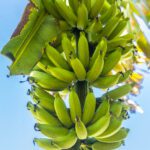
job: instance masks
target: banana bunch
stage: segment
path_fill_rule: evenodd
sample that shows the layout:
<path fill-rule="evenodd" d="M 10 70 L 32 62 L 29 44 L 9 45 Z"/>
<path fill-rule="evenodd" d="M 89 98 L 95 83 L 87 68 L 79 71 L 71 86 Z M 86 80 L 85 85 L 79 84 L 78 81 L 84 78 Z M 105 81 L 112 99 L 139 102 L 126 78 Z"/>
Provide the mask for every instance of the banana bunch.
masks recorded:
<path fill-rule="evenodd" d="M 43 51 L 43 55 L 29 74 L 28 80 L 32 85 L 30 93 L 34 103 L 28 102 L 27 107 L 35 118 L 37 122 L 34 127 L 36 131 L 39 131 L 48 138 L 35 138 L 34 141 L 38 146 L 46 150 L 76 149 L 87 150 L 109 150 L 116 149 L 122 145 L 130 130 L 122 126 L 123 121 L 129 118 L 128 112 L 129 108 L 123 101 L 124 96 L 131 92 L 132 88 L 132 84 L 122 84 L 132 77 L 134 58 L 135 47 L 133 41 L 135 37 L 133 33 L 126 32 L 129 21 L 125 14 L 121 11 L 121 7 L 118 1 L 96 0 L 41 0 L 47 13 L 55 18 L 62 32 L 50 42 L 45 44 Z M 101 97 L 96 98 L 92 90 L 93 87 L 108 90 Z M 66 90 L 68 95 L 68 102 L 64 101 L 60 94 L 62 90 Z M 108 89 L 117 85 L 120 86 L 110 91 Z"/>
<path fill-rule="evenodd" d="M 34 129 L 41 132 L 46 138 L 35 138 L 34 141 L 38 146 L 46 150 L 61 150 L 65 149 L 80 150 L 111 150 L 119 148 L 123 143 L 129 132 L 129 129 L 123 127 L 123 121 L 129 118 L 128 112 L 130 108 L 126 102 L 124 97 L 132 91 L 135 84 L 131 83 L 133 81 L 137 83 L 143 78 L 133 72 L 135 63 L 137 59 L 135 55 L 136 49 L 134 44 L 136 39 L 133 33 L 128 30 L 129 22 L 130 19 L 122 7 L 124 2 L 127 6 L 130 1 L 118 0 L 31 0 L 27 7 L 26 14 L 15 32 L 19 32 L 18 39 L 15 36 L 7 46 L 7 56 L 17 63 L 12 62 L 17 70 L 26 58 L 24 55 L 28 56 L 29 51 L 32 47 L 31 53 L 33 60 L 28 60 L 28 62 L 33 61 L 32 66 L 25 64 L 27 70 L 32 70 L 28 74 L 28 81 L 32 86 L 29 93 L 33 101 L 27 103 L 27 108 L 32 114 L 36 121 Z M 94 96 L 93 88 L 97 88 L 105 91 L 99 98 Z M 16 47 L 16 41 L 21 42 L 19 50 Z M 22 26 L 28 21 L 29 23 L 23 27 Z M 54 24 L 57 28 L 53 31 Z M 31 14 L 30 9 L 33 9 Z M 54 35 L 49 35 L 51 33 Z"/>
<path fill-rule="evenodd" d="M 112 148 L 114 149 L 122 145 L 123 141 L 127 137 L 129 130 L 126 128 L 122 127 L 122 123 L 125 118 L 125 110 L 128 111 L 128 110 L 124 103 L 120 99 L 120 98 L 131 91 L 131 85 L 124 85 L 108 92 L 101 97 L 97 100 L 92 90 L 89 89 L 84 101 L 84 105 L 82 107 L 79 97 L 74 88 L 70 88 L 69 98 L 68 102 L 69 106 L 67 108 L 66 104 L 57 91 L 53 96 L 52 94 L 38 86 L 33 86 L 30 92 L 32 98 L 34 103 L 28 101 L 27 107 L 35 118 L 37 122 L 34 127 L 36 131 L 39 131 L 48 138 L 35 138 L 34 141 L 36 143 L 42 148 L 47 149 L 61 150 L 62 149 L 68 149 L 72 147 L 76 144 L 78 140 L 84 141 L 81 147 L 88 148 L 92 148 L 93 150 L 97 150 L 99 146 L 108 148 L 108 149 Z M 91 143 L 87 141 L 91 140 L 91 139 L 95 141 Z"/>
<path fill-rule="evenodd" d="M 106 89 L 123 82 L 127 80 L 132 72 L 130 69 L 128 70 L 121 67 L 119 65 L 123 58 L 126 53 L 124 49 L 120 47 L 116 48 L 116 50 L 111 52 L 112 53 L 107 53 L 107 42 L 106 38 L 102 38 L 99 43 L 95 47 L 94 52 L 90 58 L 90 49 L 87 38 L 83 32 L 80 32 L 79 38 L 76 48 L 74 45 L 74 40 L 71 41 L 65 33 L 62 38 L 62 46 L 63 52 L 61 53 L 55 48 L 47 43 L 46 47 L 45 54 L 37 64 L 34 69 L 29 75 L 29 79 L 30 83 L 34 84 L 35 83 L 39 86 L 47 90 L 52 91 L 59 91 L 69 87 L 76 83 L 78 81 L 86 81 L 92 86 L 99 88 Z M 120 67 L 122 69 L 116 69 Z"/>
<path fill-rule="evenodd" d="M 60 28 L 62 32 L 59 37 L 56 37 L 52 43 L 46 43 L 44 52 L 43 56 L 31 72 L 29 78 L 30 83 L 35 83 L 39 86 L 47 90 L 52 91 L 59 91 L 69 87 L 73 85 L 78 81 L 82 81 L 86 80 L 92 86 L 99 88 L 106 89 L 111 87 L 115 85 L 126 81 L 130 77 L 130 73 L 132 73 L 133 67 L 133 62 L 130 60 L 133 60 L 134 56 L 135 47 L 132 41 L 133 41 L 134 37 L 133 33 L 125 33 L 129 20 L 121 10 L 119 2 L 110 2 L 106 0 L 86 0 L 88 1 L 82 0 L 81 1 L 75 0 L 69 0 L 68 2 L 63 0 L 41 0 L 44 6 L 46 11 L 56 19 Z"/>

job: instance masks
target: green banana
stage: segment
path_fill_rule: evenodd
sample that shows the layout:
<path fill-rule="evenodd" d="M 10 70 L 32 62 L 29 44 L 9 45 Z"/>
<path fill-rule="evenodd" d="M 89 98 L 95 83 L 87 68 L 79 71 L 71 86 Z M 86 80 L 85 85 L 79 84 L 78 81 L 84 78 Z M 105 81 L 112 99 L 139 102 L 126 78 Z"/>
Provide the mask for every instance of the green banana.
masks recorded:
<path fill-rule="evenodd" d="M 93 18 L 97 17 L 103 6 L 105 0 L 95 0 L 95 2 L 91 8 L 90 11 L 90 17 Z"/>
<path fill-rule="evenodd" d="M 92 124 L 87 127 L 88 135 L 90 137 L 95 137 L 105 132 L 105 131 L 108 127 L 110 122 L 110 118 L 111 118 L 109 113 L 106 114 L 102 117 L 98 119 L 95 123 Z"/>
<path fill-rule="evenodd" d="M 60 137 L 53 139 L 53 143 L 57 145 L 60 149 L 68 149 L 75 145 L 76 141 L 77 141 L 77 137 L 74 129 L 71 129 L 69 132 L 69 133 L 62 137 Z"/>
<path fill-rule="evenodd" d="M 31 95 L 33 98 L 34 102 L 39 103 L 37 104 L 48 110 L 49 111 L 53 112 L 55 111 L 54 108 L 54 97 L 49 93 L 41 88 L 36 86 L 32 86 Z"/>
<path fill-rule="evenodd" d="M 114 101 L 116 102 L 112 102 L 110 109 L 110 113 L 116 117 L 120 117 L 122 110 L 123 106 L 121 101 L 116 101 L 118 102 Z"/>
<path fill-rule="evenodd" d="M 68 38 L 66 34 L 64 36 L 63 34 L 62 41 L 62 47 L 66 57 L 66 59 L 68 62 L 69 64 L 70 62 L 70 60 L 71 54 L 74 58 L 76 55 L 76 53 L 74 47 L 73 47 L 71 42 L 69 38 Z"/>
<path fill-rule="evenodd" d="M 90 11 L 91 7 L 91 0 L 83 0 L 84 3 L 87 8 L 88 12 Z"/>
<path fill-rule="evenodd" d="M 117 37 L 109 41 L 108 42 L 108 50 L 107 51 L 109 52 L 116 49 L 118 47 L 126 47 L 127 43 L 132 42 L 132 39 L 134 39 L 134 37 L 133 33 L 129 33 L 125 35 L 120 37 Z"/>
<path fill-rule="evenodd" d="M 109 2 L 109 0 L 105 0 L 102 8 L 100 14 L 105 14 L 103 13 L 107 12 L 108 9 L 110 9 L 111 5 Z"/>
<path fill-rule="evenodd" d="M 58 118 L 63 125 L 69 128 L 72 126 L 72 122 L 69 114 L 65 104 L 63 100 L 60 96 L 61 95 L 57 94 L 55 96 L 54 105 L 56 113 L 58 117 Z"/>
<path fill-rule="evenodd" d="M 104 97 L 106 96 L 114 100 L 116 100 L 128 94 L 132 89 L 132 85 L 128 84 L 126 84 L 124 85 L 119 87 L 115 89 L 108 92 L 101 97 Z"/>
<path fill-rule="evenodd" d="M 89 48 L 87 39 L 85 35 L 83 35 L 85 34 L 81 32 L 80 35 L 78 43 L 78 57 L 82 64 L 83 64 L 84 68 L 88 68 L 89 64 Z"/>
<path fill-rule="evenodd" d="M 109 112 L 110 108 L 110 104 L 108 99 L 106 99 L 106 97 L 102 99 L 102 102 L 97 109 L 94 116 L 92 120 L 92 123 L 96 122 L 97 120 Z"/>
<path fill-rule="evenodd" d="M 32 113 L 34 115 L 35 119 L 37 119 L 41 122 L 39 123 L 43 123 L 52 125 L 56 126 L 55 125 L 57 126 L 61 124 L 60 123 L 58 119 L 56 118 L 51 114 L 43 108 L 37 105 L 34 105 L 30 102 L 28 102 L 27 107 Z"/>
<path fill-rule="evenodd" d="M 104 89 L 109 88 L 117 84 L 119 79 L 121 75 L 122 74 L 118 73 L 115 75 L 110 75 L 102 77 L 100 77 L 91 84 L 95 87 Z"/>
<path fill-rule="evenodd" d="M 109 20 L 115 16 L 117 11 L 117 6 L 114 4 L 112 4 L 110 8 L 103 14 L 100 16 L 100 19 L 103 24 L 106 24 L 108 21 Z"/>
<path fill-rule="evenodd" d="M 110 33 L 109 39 L 112 39 L 116 37 L 121 35 L 125 29 L 129 21 L 129 18 L 127 18 L 122 20 L 121 20 L 111 34 Z"/>
<path fill-rule="evenodd" d="M 88 12 L 87 8 L 83 2 L 82 1 L 79 5 L 77 12 L 77 17 L 78 15 L 77 20 L 77 28 L 81 30 L 84 30 L 86 27 L 88 23 Z"/>
<path fill-rule="evenodd" d="M 87 138 L 87 130 L 84 124 L 81 120 L 81 119 L 77 117 L 75 123 L 75 130 L 78 138 L 82 140 Z"/>
<path fill-rule="evenodd" d="M 27 108 L 32 114 L 35 119 L 40 123 L 42 123 L 42 120 L 39 118 L 38 117 L 36 114 L 35 107 L 35 105 L 34 105 L 30 102 L 27 103 Z"/>
<path fill-rule="evenodd" d="M 122 144 L 122 142 L 110 143 L 96 142 L 92 145 L 92 150 L 113 150 L 119 148 Z"/>
<path fill-rule="evenodd" d="M 104 75 L 105 75 L 111 71 L 117 64 L 120 60 L 121 59 L 122 49 L 120 48 L 116 49 L 115 51 L 108 55 L 108 56 L 104 61 L 104 66 L 101 74 Z"/>
<path fill-rule="evenodd" d="M 105 38 L 102 38 L 96 47 L 92 56 L 90 60 L 90 69 L 92 67 L 98 55 L 101 54 L 103 57 L 104 59 L 107 49 L 107 42 Z"/>
<path fill-rule="evenodd" d="M 39 61 L 37 65 L 40 67 L 38 68 L 40 68 L 47 73 L 51 75 L 57 79 L 59 79 L 61 81 L 68 83 L 68 84 L 71 83 L 71 82 L 76 80 L 76 76 L 75 76 L 74 72 L 61 68 L 57 67 L 49 66 L 51 65 L 45 66 L 40 62 Z"/>
<path fill-rule="evenodd" d="M 98 43 L 102 38 L 103 37 L 99 34 L 96 34 L 91 32 L 91 33 L 86 34 L 88 35 L 88 39 L 89 43 Z"/>
<path fill-rule="evenodd" d="M 113 17 L 109 20 L 108 21 L 103 29 L 104 30 L 101 30 L 100 34 L 103 36 L 108 38 L 115 29 L 117 27 L 118 23 L 121 18 L 122 14 L 120 14 L 118 15 Z"/>
<path fill-rule="evenodd" d="M 90 34 L 91 33 L 95 34 L 96 33 L 100 32 L 102 29 L 102 24 L 100 20 L 101 19 L 95 18 L 88 26 L 86 30 L 86 32 Z"/>
<path fill-rule="evenodd" d="M 66 2 L 61 0 L 55 0 L 55 4 L 57 9 L 60 14 L 66 21 L 67 22 L 73 27 L 77 26 L 76 25 L 77 18 L 73 11 L 72 10 L 69 6 L 67 6 Z"/>
<path fill-rule="evenodd" d="M 79 1 L 77 0 L 68 0 L 69 2 L 70 7 L 71 7 L 75 14 L 76 13 L 77 13 L 78 8 L 79 4 Z"/>
<path fill-rule="evenodd" d="M 107 138 L 112 136 L 118 132 L 121 128 L 123 120 L 124 119 L 119 119 L 115 117 L 112 116 L 110 122 L 109 126 L 104 133 L 99 136 L 96 137 L 101 138 Z"/>
<path fill-rule="evenodd" d="M 69 99 L 70 113 L 72 121 L 75 123 L 76 117 L 81 118 L 81 106 L 79 98 L 77 94 L 74 89 L 71 89 L 71 91 L 69 95 Z"/>
<path fill-rule="evenodd" d="M 123 141 L 127 136 L 129 132 L 129 129 L 125 128 L 121 128 L 117 133 L 107 138 L 97 138 L 96 136 L 96 140 L 101 141 L 99 142 L 110 143 L 114 143 Z"/>
<path fill-rule="evenodd" d="M 59 148 L 54 144 L 53 144 L 52 140 L 45 138 L 38 138 L 40 139 L 34 138 L 34 143 L 35 143 L 40 147 L 46 150 L 62 150 Z"/>
<path fill-rule="evenodd" d="M 48 57 L 53 63 L 55 66 L 66 69 L 66 70 L 70 70 L 70 66 L 69 65 L 65 59 L 63 57 L 56 49 L 51 46 L 47 44 L 46 47 L 46 53 Z"/>
<path fill-rule="evenodd" d="M 77 58 L 71 58 L 70 63 L 71 61 L 71 65 L 78 79 L 78 80 L 83 81 L 81 80 L 85 80 L 86 76 L 86 71 L 83 65 L 79 59 Z"/>
<path fill-rule="evenodd" d="M 52 15 L 53 16 L 58 19 L 62 19 L 62 18 L 57 10 L 53 0 L 42 0 L 42 2 L 44 6 L 48 13 Z"/>
<path fill-rule="evenodd" d="M 96 104 L 96 100 L 93 92 L 89 92 L 86 97 L 83 109 L 83 113 L 82 120 L 85 125 L 89 123 L 92 119 L 95 113 Z"/>
<path fill-rule="evenodd" d="M 89 82 L 92 82 L 96 80 L 100 75 L 103 69 L 104 64 L 104 60 L 101 54 L 100 53 L 97 57 L 97 58 L 94 63 L 90 70 L 87 72 L 87 77 L 86 77 Z"/>
<path fill-rule="evenodd" d="M 41 124 L 37 123 L 39 124 L 35 124 L 35 130 L 37 130 L 41 132 L 43 134 L 51 139 L 64 136 L 69 133 L 69 130 L 68 129 L 61 126 L 52 126 L 48 124 Z"/>
<path fill-rule="evenodd" d="M 118 82 L 119 83 L 121 83 L 127 81 L 129 77 L 133 71 L 131 70 L 129 70 L 124 73 L 123 74 L 120 78 Z"/>
<path fill-rule="evenodd" d="M 62 90 L 66 88 L 67 86 L 68 88 L 68 83 L 61 81 L 46 73 L 37 71 L 32 71 L 30 74 L 29 78 L 29 82 L 34 83 L 35 83 L 39 86 L 47 90 L 49 90 L 53 91 Z"/>

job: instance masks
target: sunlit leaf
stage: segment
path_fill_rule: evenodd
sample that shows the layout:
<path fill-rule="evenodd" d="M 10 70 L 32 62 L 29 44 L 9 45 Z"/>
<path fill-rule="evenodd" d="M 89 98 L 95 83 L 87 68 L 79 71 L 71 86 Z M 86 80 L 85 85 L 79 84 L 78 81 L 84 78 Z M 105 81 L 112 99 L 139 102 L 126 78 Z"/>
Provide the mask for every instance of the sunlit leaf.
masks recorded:
<path fill-rule="evenodd" d="M 25 10 L 24 14 L 21 20 L 21 21 L 13 34 L 11 39 L 10 40 L 5 46 L 2 51 L 2 55 L 3 54 L 9 57 L 13 62 L 11 66 L 10 67 L 10 73 L 11 75 L 22 74 L 29 74 L 32 69 L 41 57 L 43 52 L 44 47 L 46 42 L 48 42 L 59 34 L 59 29 L 55 20 L 49 15 L 48 15 L 42 7 L 41 3 L 37 3 L 41 1 L 35 0 L 31 0 L 34 1 L 34 4 L 30 2 L 27 6 Z"/>

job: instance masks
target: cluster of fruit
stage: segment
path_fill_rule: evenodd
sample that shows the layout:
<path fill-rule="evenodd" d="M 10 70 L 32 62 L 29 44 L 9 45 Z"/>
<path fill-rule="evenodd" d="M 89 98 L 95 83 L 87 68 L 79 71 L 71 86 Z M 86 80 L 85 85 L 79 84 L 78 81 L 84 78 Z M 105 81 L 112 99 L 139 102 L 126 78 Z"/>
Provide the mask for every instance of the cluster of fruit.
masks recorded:
<path fill-rule="evenodd" d="M 76 150 L 110 150 L 118 148 L 122 145 L 124 140 L 128 135 L 129 129 L 122 127 L 122 121 L 128 118 L 128 107 L 121 98 L 132 90 L 132 84 L 123 84 L 130 76 L 133 70 L 134 57 L 135 47 L 133 43 L 134 35 L 126 31 L 129 20 L 122 11 L 122 7 L 128 3 L 121 0 L 37 0 L 31 0 L 30 4 L 34 9 L 39 7 L 41 9 L 47 12 L 46 16 L 50 15 L 57 23 L 61 31 L 59 35 L 45 44 L 44 51 L 41 49 L 42 56 L 29 74 L 28 80 L 32 85 L 32 89 L 29 91 L 35 103 L 28 102 L 27 107 L 38 122 L 35 124 L 35 128 L 49 138 L 35 138 L 34 141 L 36 143 L 42 148 L 46 150 L 73 149 Z M 115 89 L 108 91 L 99 98 L 95 98 L 92 88 L 107 89 L 119 84 L 121 85 Z M 66 104 L 60 94 L 62 90 L 66 90 L 69 97 L 69 105 L 67 108 Z M 40 20 L 44 19 L 45 15 L 41 15 L 39 19 Z M 41 34 L 47 34 L 41 30 Z M 38 41 L 36 46 L 34 44 L 35 51 Z M 37 34 L 37 38 L 41 35 Z M 36 5 L 35 8 L 31 5 Z"/>
<path fill-rule="evenodd" d="M 35 126 L 35 130 L 39 131 L 50 139 L 42 138 L 39 139 L 35 138 L 34 140 L 39 146 L 45 149 L 53 150 L 62 149 L 68 149 L 75 145 L 78 139 L 82 141 L 81 149 L 89 149 L 98 150 L 99 148 L 104 149 L 114 149 L 120 147 L 127 135 L 129 130 L 126 128 L 122 127 L 122 123 L 125 118 L 126 120 L 128 116 L 127 112 L 129 108 L 118 98 L 123 96 L 129 92 L 133 87 L 130 85 L 124 85 L 107 93 L 107 95 L 105 94 L 97 100 L 96 99 L 92 91 L 90 90 L 87 95 L 84 103 L 83 110 L 79 98 L 77 94 L 73 88 L 69 95 L 69 106 L 68 108 L 59 94 L 57 92 L 54 96 L 42 89 L 43 88 L 33 86 L 30 93 L 36 105 L 29 102 L 27 105 L 27 107 L 31 112 L 35 118 L 39 122 Z"/>
<path fill-rule="evenodd" d="M 47 44 L 45 50 L 46 53 L 41 60 L 40 60 L 31 73 L 29 79 L 30 82 L 36 82 L 36 84 L 42 87 L 47 90 L 51 90 L 53 91 L 58 90 L 62 90 L 73 84 L 78 81 L 87 81 L 90 85 L 95 87 L 104 89 L 109 88 L 117 84 L 125 81 L 129 77 L 132 72 L 131 70 L 127 70 L 123 73 L 124 70 L 119 70 L 120 72 L 114 68 L 120 61 L 120 59 L 126 59 L 128 58 L 123 56 L 127 53 L 132 53 L 133 49 L 129 49 L 125 50 L 119 47 L 115 48 L 110 54 L 107 47 L 107 42 L 105 38 L 102 38 L 98 44 L 95 47 L 93 55 L 90 58 L 90 50 L 88 40 L 85 35 L 81 31 L 79 38 L 76 48 L 74 48 L 72 43 L 65 34 L 62 39 L 62 44 L 63 52 L 61 53 L 51 45 Z M 113 74 L 113 72 L 114 71 L 117 73 Z"/>

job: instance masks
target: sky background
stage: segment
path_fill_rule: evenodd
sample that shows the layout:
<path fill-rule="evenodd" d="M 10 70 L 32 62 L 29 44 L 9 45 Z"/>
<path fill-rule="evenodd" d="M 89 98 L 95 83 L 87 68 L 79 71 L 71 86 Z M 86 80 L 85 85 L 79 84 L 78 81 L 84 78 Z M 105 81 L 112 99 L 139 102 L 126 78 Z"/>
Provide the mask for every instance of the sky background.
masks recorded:
<path fill-rule="evenodd" d="M 26 108 L 26 105 L 30 98 L 27 94 L 27 89 L 31 87 L 26 83 L 21 84 L 18 82 L 25 79 L 20 76 L 7 78 L 6 76 L 10 73 L 7 68 L 10 64 L 10 60 L 0 54 L 0 150 L 39 150 L 37 146 L 34 146 L 32 141 L 34 137 L 41 137 L 41 135 L 35 132 L 33 128 L 35 122 L 33 118 Z M 139 96 L 135 98 L 137 103 L 141 105 L 144 110 L 144 114 L 139 114 L 139 113 L 131 115 L 131 119 L 125 121 L 124 126 L 130 128 L 130 133 L 126 141 L 126 146 L 121 147 L 119 150 L 150 150 L 150 95 L 149 97 L 150 91 L 150 76 L 146 75 L 143 84 L 144 88 Z M 24 8 L 27 3 L 27 0 L 15 0 L 3 1 L 1 0 L 0 11 L 0 51 L 9 39 L 11 35 L 18 23 L 23 12 Z"/>

